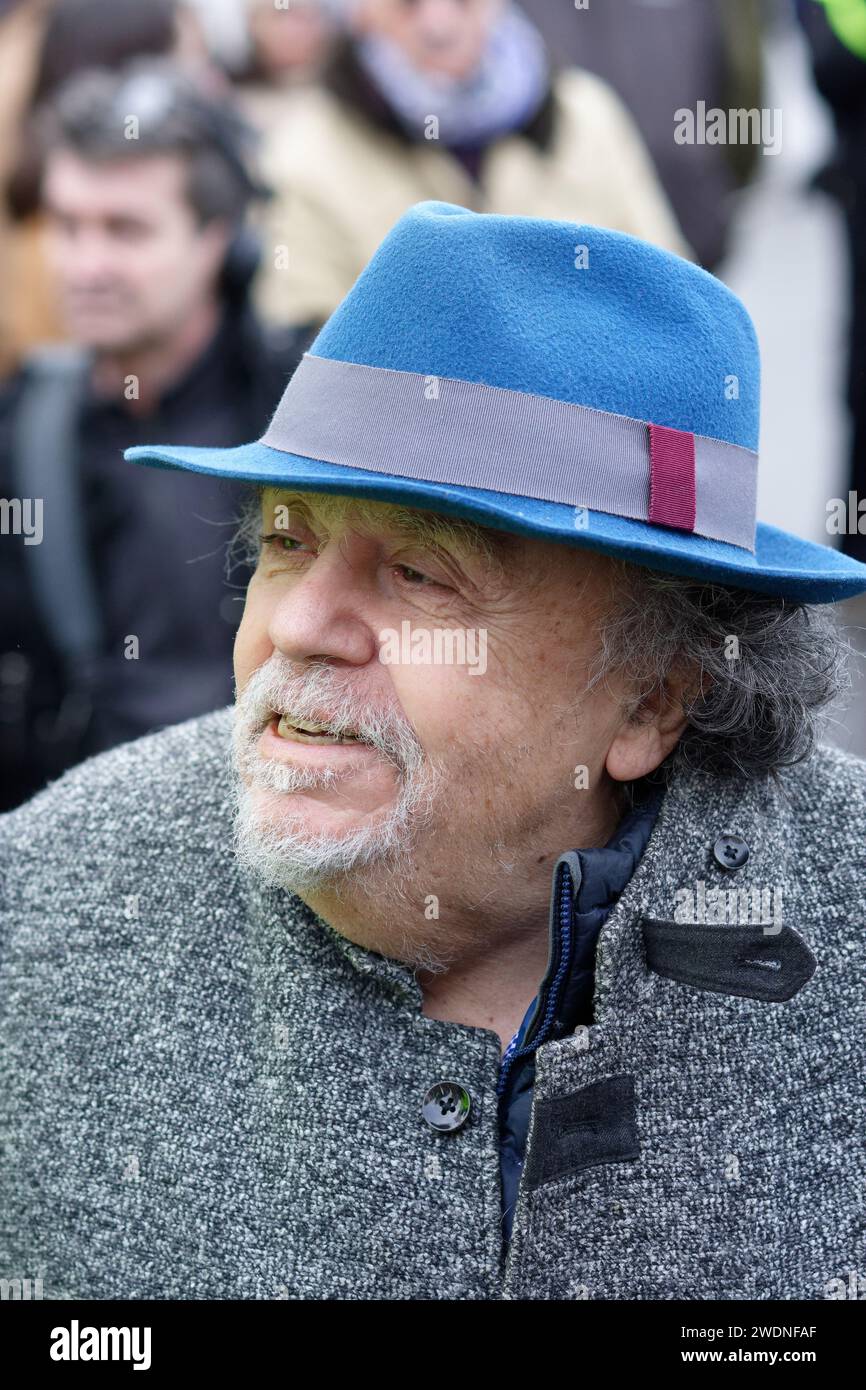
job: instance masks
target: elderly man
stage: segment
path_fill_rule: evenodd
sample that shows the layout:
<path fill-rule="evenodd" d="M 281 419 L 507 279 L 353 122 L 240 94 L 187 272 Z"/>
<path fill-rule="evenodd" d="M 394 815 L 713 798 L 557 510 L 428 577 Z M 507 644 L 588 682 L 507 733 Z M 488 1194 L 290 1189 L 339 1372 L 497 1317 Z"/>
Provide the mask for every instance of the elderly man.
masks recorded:
<path fill-rule="evenodd" d="M 814 743 L 815 715 L 837 688 L 837 641 L 819 606 L 866 588 L 866 566 L 755 521 L 759 367 L 753 327 L 740 301 L 695 265 L 621 233 L 565 223 L 485 215 L 434 202 L 406 213 L 304 357 L 262 439 L 234 450 L 158 445 L 128 449 L 130 460 L 249 480 L 258 485 L 247 525 L 259 555 L 236 645 L 237 704 L 98 756 L 2 819 L 2 1118 L 15 1159 L 2 1176 L 0 1269 L 42 1280 L 55 1298 L 771 1299 L 841 1297 L 858 1265 L 861 1190 L 853 1149 L 866 1109 L 861 1060 L 866 768 Z"/>

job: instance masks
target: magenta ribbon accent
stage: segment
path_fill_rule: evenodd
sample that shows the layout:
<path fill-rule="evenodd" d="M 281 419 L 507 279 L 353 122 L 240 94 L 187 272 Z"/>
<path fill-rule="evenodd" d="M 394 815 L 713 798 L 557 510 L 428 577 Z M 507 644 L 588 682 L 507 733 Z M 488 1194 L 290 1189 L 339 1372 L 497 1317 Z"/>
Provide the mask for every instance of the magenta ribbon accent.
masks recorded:
<path fill-rule="evenodd" d="M 694 532 L 696 513 L 695 454 L 695 436 L 691 433 L 649 423 L 650 443 L 650 494 L 649 521 L 687 531 Z"/>

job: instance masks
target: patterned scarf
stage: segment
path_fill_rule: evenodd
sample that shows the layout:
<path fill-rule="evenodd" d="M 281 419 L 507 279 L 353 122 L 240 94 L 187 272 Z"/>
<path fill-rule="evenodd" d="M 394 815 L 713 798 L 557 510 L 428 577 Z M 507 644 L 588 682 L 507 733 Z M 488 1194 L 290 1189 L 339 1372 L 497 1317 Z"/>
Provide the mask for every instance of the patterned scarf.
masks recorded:
<path fill-rule="evenodd" d="M 446 146 L 481 147 L 524 125 L 539 109 L 549 88 L 550 72 L 545 46 L 539 31 L 515 5 L 508 5 L 492 31 L 478 68 L 468 79 L 455 80 L 449 76 L 419 72 L 393 40 L 373 35 L 359 40 L 356 49 L 358 61 L 397 115 L 410 135 L 419 140 L 430 137 L 426 134 L 431 116 L 438 119 L 438 139 Z"/>

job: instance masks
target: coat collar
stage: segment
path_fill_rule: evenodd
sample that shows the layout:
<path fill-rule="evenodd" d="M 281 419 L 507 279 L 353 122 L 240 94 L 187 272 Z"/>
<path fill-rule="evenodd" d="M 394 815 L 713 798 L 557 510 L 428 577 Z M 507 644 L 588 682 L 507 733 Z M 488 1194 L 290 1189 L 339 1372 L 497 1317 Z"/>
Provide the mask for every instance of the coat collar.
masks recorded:
<path fill-rule="evenodd" d="M 696 902 L 699 892 L 738 896 L 733 912 L 743 911 L 745 889 L 750 897 L 774 890 L 783 906 L 782 929 L 757 923 L 749 927 L 754 941 L 780 941 L 783 953 L 801 955 L 801 986 L 814 970 L 814 959 L 800 935 L 787 920 L 802 888 L 797 874 L 792 805 L 785 775 L 758 781 L 686 769 L 673 776 L 643 858 L 600 932 L 597 952 L 594 1015 L 599 1020 L 627 1005 L 628 992 L 634 988 L 636 966 L 643 978 L 655 965 L 648 957 L 645 924 L 649 921 L 680 927 L 680 940 L 690 936 L 698 951 L 699 924 L 681 910 L 691 895 Z M 753 993 L 748 989 L 732 990 L 722 971 L 714 981 L 711 970 L 701 987 L 724 993 Z M 725 853 L 733 839 L 744 847 L 747 857 L 733 866 Z M 727 932 L 743 918 L 712 923 L 716 932 Z M 803 946 L 811 963 L 802 955 Z"/>
<path fill-rule="evenodd" d="M 663 788 L 644 783 L 636 788 L 636 800 L 604 846 L 572 849 L 560 855 L 553 867 L 548 916 L 549 955 L 547 965 L 536 996 L 506 1053 L 571 1032 L 590 1009 L 595 948 L 599 929 L 631 877 L 645 849 L 663 798 Z"/>
<path fill-rule="evenodd" d="M 323 84 L 335 97 L 363 117 L 372 125 L 407 145 L 415 143 L 387 101 L 367 75 L 356 57 L 354 47 L 349 39 L 344 39 L 338 45 L 323 75 Z M 512 133 L 529 140 L 542 153 L 550 149 L 554 137 L 556 120 L 556 101 L 554 91 L 551 86 L 538 110 L 522 128 Z"/>
<path fill-rule="evenodd" d="M 784 774 L 777 780 L 755 781 L 680 768 L 673 773 L 639 863 L 600 929 L 595 956 L 593 1018 L 600 1021 L 608 1011 L 627 1006 L 628 992 L 635 988 L 635 965 L 639 962 L 641 976 L 647 972 L 644 920 L 675 924 L 685 892 L 717 890 L 779 890 L 786 908 L 797 882 L 791 833 L 792 817 Z M 411 967 L 350 942 L 293 895 L 280 890 L 256 888 L 260 910 L 277 916 L 285 928 L 301 920 L 326 933 L 335 949 L 356 971 L 400 999 L 402 1007 L 414 1013 L 422 1011 L 422 990 Z M 736 869 L 722 868 L 715 847 L 727 837 L 735 837 L 748 847 L 748 858 Z M 803 940 L 786 922 L 783 940 L 795 946 Z M 772 940 L 759 925 L 754 932 Z"/>

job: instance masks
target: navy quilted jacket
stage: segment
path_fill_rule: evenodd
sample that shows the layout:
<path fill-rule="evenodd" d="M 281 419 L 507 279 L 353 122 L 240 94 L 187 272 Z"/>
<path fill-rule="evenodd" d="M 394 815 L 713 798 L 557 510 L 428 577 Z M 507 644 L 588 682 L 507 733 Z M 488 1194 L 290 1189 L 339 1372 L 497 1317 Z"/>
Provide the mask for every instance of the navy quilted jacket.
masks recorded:
<path fill-rule="evenodd" d="M 645 790 L 604 847 L 565 851 L 554 864 L 549 918 L 550 946 L 548 963 L 537 994 L 503 1056 L 498 1088 L 504 1244 L 510 1241 L 514 1210 L 526 1146 L 535 1075 L 535 1050 L 539 1044 L 574 1033 L 579 1026 L 591 1023 L 595 947 L 600 928 L 631 876 L 645 848 L 664 796 L 660 789 Z"/>

